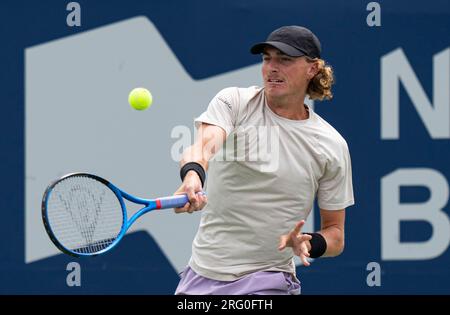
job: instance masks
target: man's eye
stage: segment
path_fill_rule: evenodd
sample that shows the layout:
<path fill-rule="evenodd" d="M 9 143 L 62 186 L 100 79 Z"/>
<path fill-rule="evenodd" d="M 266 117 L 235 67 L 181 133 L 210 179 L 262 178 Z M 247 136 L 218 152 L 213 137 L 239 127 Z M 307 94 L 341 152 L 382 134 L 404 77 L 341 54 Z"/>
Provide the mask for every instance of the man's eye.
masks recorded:
<path fill-rule="evenodd" d="M 283 57 L 282 60 L 282 61 L 286 61 L 287 62 L 292 60 L 292 59 L 287 57 Z"/>

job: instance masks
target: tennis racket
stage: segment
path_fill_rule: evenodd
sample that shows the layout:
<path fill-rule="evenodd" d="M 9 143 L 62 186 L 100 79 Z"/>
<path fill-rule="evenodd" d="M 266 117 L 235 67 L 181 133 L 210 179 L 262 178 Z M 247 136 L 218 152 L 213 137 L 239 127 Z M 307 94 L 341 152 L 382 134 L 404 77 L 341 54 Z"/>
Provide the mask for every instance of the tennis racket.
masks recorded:
<path fill-rule="evenodd" d="M 105 253 L 115 247 L 135 221 L 144 214 L 153 210 L 182 207 L 189 201 L 186 194 L 154 199 L 143 199 L 135 197 L 121 190 L 106 180 L 98 176 L 85 173 L 73 173 L 64 176 L 49 185 L 44 194 L 42 202 L 42 217 L 47 234 L 58 249 L 65 253 L 76 257 L 83 256 L 93 256 Z M 145 206 L 128 219 L 124 199 Z"/>

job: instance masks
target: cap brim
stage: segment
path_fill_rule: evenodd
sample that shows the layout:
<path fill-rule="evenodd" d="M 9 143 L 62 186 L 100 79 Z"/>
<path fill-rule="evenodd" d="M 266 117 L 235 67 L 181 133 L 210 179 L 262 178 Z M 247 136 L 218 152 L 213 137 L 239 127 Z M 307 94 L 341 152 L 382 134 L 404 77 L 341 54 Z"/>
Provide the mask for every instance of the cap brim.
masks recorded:
<path fill-rule="evenodd" d="M 259 54 L 263 53 L 265 47 L 267 46 L 271 46 L 276 48 L 282 52 L 283 53 L 289 56 L 296 57 L 304 56 L 306 54 L 301 51 L 291 46 L 281 42 L 269 41 L 265 42 L 262 42 L 254 45 L 250 50 L 252 54 Z"/>

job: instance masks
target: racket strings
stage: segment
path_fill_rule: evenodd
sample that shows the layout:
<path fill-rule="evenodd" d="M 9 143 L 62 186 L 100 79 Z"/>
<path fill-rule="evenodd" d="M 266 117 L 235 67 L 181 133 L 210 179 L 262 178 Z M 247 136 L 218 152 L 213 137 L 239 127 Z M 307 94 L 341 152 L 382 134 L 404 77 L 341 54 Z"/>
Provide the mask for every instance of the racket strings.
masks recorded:
<path fill-rule="evenodd" d="M 102 196 L 98 196 L 98 203 L 93 203 L 94 208 L 89 208 L 90 205 L 87 203 L 85 198 L 77 198 L 77 195 L 81 192 L 86 195 L 89 199 L 94 200 L 95 196 L 85 187 L 78 184 L 72 188 L 68 196 L 63 196 L 60 192 L 57 196 L 60 200 L 66 210 L 71 217 L 72 221 L 76 224 L 78 229 L 87 243 L 93 243 L 92 238 L 95 231 L 98 215 L 101 210 L 99 206 L 101 205 L 102 200 Z M 93 209 L 91 218 L 87 215 L 89 215 L 86 211 L 86 209 Z M 74 205 L 78 211 L 72 211 L 72 205 Z M 79 215 L 79 217 L 75 216 Z M 70 198 L 63 198 L 68 197 Z"/>
<path fill-rule="evenodd" d="M 51 193 L 47 206 L 47 214 L 49 223 L 55 236 L 64 247 L 76 253 L 85 254 L 90 254 L 98 252 L 106 248 L 112 244 L 120 233 L 123 223 L 123 214 L 120 202 L 115 194 L 109 187 L 93 178 L 79 175 L 67 178 L 55 185 Z"/>

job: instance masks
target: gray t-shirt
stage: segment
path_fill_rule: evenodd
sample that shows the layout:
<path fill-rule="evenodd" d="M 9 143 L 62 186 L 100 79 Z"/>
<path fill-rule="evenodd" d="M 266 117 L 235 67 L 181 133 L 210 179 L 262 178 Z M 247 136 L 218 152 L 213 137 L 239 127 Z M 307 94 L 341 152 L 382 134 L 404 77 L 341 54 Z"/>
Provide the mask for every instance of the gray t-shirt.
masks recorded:
<path fill-rule="evenodd" d="M 331 210 L 343 209 L 354 204 L 350 155 L 346 142 L 336 130 L 310 108 L 308 120 L 291 120 L 277 115 L 267 105 L 263 88 L 256 87 L 244 88 L 233 88 L 223 89 L 213 98 L 205 112 L 195 120 L 197 128 L 201 123 L 217 125 L 226 131 L 227 137 L 224 146 L 210 161 L 206 189 L 209 200 L 202 213 L 200 225 L 192 246 L 192 255 L 188 265 L 197 273 L 212 280 L 233 281 L 250 273 L 263 270 L 295 273 L 292 248 L 278 251 L 279 237 L 289 232 L 299 220 L 306 219 L 311 211 L 316 195 L 320 209 Z"/>

